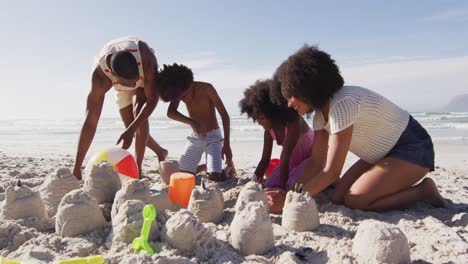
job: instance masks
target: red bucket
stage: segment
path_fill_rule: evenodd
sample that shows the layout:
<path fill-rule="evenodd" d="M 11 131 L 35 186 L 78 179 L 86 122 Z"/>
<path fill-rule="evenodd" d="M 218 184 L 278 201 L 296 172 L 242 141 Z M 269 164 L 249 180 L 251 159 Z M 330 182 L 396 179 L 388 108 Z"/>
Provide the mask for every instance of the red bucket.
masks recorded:
<path fill-rule="evenodd" d="M 267 168 L 265 173 L 266 177 L 269 177 L 274 170 L 280 165 L 280 159 L 274 158 L 275 159 L 271 159 L 268 167 Z"/>

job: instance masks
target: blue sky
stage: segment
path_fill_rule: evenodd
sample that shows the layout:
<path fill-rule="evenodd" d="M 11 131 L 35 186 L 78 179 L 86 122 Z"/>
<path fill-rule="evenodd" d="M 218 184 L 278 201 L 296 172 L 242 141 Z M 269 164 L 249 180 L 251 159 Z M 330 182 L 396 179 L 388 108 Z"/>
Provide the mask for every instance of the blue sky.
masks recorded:
<path fill-rule="evenodd" d="M 328 1 L 324 3 L 317 1 L 113 1 L 44 1 L 0 1 L 0 25 L 2 58 L 0 62 L 0 90 L 3 98 L 0 109 L 3 118 L 82 117 L 89 85 L 89 76 L 94 58 L 105 43 L 112 39 L 128 35 L 137 36 L 153 47 L 160 64 L 176 62 L 184 63 L 193 68 L 196 79 L 214 83 L 232 116 L 238 114 L 237 103 L 246 87 L 257 79 L 269 77 L 280 62 L 304 44 L 317 44 L 336 59 L 348 84 L 365 86 L 384 95 L 408 110 L 432 110 L 445 104 L 451 97 L 468 91 L 468 1 Z M 106 98 L 103 116 L 117 116 L 117 109 L 114 103 L 114 95 L 111 91 Z M 155 111 L 156 116 L 164 115 L 167 105 L 160 103 Z"/>

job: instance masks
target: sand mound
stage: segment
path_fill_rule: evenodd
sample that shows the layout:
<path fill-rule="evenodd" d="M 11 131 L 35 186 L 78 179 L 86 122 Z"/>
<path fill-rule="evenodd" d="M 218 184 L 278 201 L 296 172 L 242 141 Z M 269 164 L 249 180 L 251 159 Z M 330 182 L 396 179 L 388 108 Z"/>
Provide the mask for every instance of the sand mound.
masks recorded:
<path fill-rule="evenodd" d="M 173 173 L 181 171 L 180 170 L 178 161 L 174 160 L 166 160 L 160 162 L 160 169 L 159 169 L 161 177 L 166 184 L 169 184 L 170 182 L 170 177 Z"/>
<path fill-rule="evenodd" d="M 93 165 L 85 171 L 86 175 L 84 184 L 83 189 L 89 193 L 99 204 L 106 203 L 112 203 L 114 199 L 116 192 L 121 188 L 121 184 L 120 177 L 115 171 L 111 165 L 105 161 L 101 161 L 100 163 Z"/>
<path fill-rule="evenodd" d="M 411 263 L 408 241 L 404 234 L 397 226 L 374 220 L 364 220 L 358 227 L 357 232 L 353 240 L 353 245 L 352 252 L 364 263 Z"/>
<path fill-rule="evenodd" d="M 263 189 L 263 187 L 258 183 L 254 181 L 249 181 L 243 188 L 240 192 L 238 198 L 236 202 L 235 209 L 237 211 L 241 210 L 242 206 L 247 204 L 250 202 L 258 201 L 262 203 L 267 209 L 267 196 Z"/>
<path fill-rule="evenodd" d="M 10 187 L 7 188 L 4 201 L 0 205 L 0 219 L 24 219 L 32 217 L 44 218 L 48 217 L 43 201 L 39 193 L 33 191 L 28 187 L 17 184 L 21 186 Z"/>
<path fill-rule="evenodd" d="M 159 212 L 163 212 L 167 210 L 172 208 L 172 203 L 169 197 L 167 192 L 159 190 L 151 189 L 149 189 L 149 192 L 150 196 L 148 201 L 147 204 L 151 204 L 155 205 L 158 211 Z"/>
<path fill-rule="evenodd" d="M 188 255 L 196 255 L 201 258 L 206 257 L 209 249 L 212 247 L 213 239 L 212 233 L 202 224 L 198 220 L 191 212 L 185 209 L 182 209 L 173 215 L 166 223 L 162 231 L 162 240 L 178 250 L 183 254 Z"/>
<path fill-rule="evenodd" d="M 216 223 L 219 221 L 223 214 L 224 206 L 224 202 L 223 195 L 220 189 L 216 186 L 213 188 L 207 188 L 203 182 L 202 185 L 197 187 L 192 191 L 188 207 L 189 212 L 190 211 L 203 223 L 211 222 Z"/>
<path fill-rule="evenodd" d="M 313 198 L 306 192 L 299 193 L 291 190 L 287 193 L 282 215 L 282 226 L 288 229 L 288 230 L 300 232 L 306 231 L 310 231 L 318 227 L 320 223 L 319 216 L 316 204 Z"/>
<path fill-rule="evenodd" d="M 39 189 L 42 198 L 49 217 L 53 217 L 56 213 L 59 204 L 65 194 L 71 191 L 80 187 L 78 180 L 74 177 L 69 169 L 65 168 L 58 168 L 54 174 L 49 174 Z"/>
<path fill-rule="evenodd" d="M 106 222 L 102 213 L 95 199 L 83 190 L 79 189 L 78 190 L 74 190 L 66 194 L 63 198 L 58 208 L 56 216 L 56 223 L 55 227 L 57 235 L 64 237 L 73 237 L 88 233 L 104 225 Z"/>
<path fill-rule="evenodd" d="M 14 221 L 6 220 L 0 222 L 0 250 L 4 250 L 13 251 L 15 250 L 24 243 L 37 235 L 37 232 L 33 229 L 22 226 Z"/>
<path fill-rule="evenodd" d="M 138 200 L 128 200 L 123 203 L 118 213 L 112 220 L 112 231 L 109 236 L 108 241 L 116 242 L 120 242 L 128 244 L 132 243 L 133 239 L 140 236 L 141 232 L 141 228 L 143 224 L 143 217 L 142 213 L 145 205 L 144 203 Z M 159 233 L 158 225 L 156 221 L 154 221 L 151 226 L 151 232 L 150 230 L 149 241 L 158 239 Z"/>
<path fill-rule="evenodd" d="M 259 255 L 265 253 L 274 247 L 274 239 L 272 223 L 267 212 L 266 206 L 261 202 L 250 202 L 244 206 L 241 210 L 237 211 L 230 226 L 231 238 L 231 244 L 235 249 L 239 250 L 241 254 L 245 256 L 255 254 Z"/>
<path fill-rule="evenodd" d="M 145 204 L 151 204 L 155 205 L 158 212 L 162 212 L 172 207 L 172 205 L 166 192 L 155 190 L 149 190 L 149 182 L 145 179 L 142 180 L 130 180 L 125 182 L 120 190 L 116 193 L 113 206 L 112 207 L 111 217 L 114 218 L 125 201 L 130 200 L 139 200 Z"/>

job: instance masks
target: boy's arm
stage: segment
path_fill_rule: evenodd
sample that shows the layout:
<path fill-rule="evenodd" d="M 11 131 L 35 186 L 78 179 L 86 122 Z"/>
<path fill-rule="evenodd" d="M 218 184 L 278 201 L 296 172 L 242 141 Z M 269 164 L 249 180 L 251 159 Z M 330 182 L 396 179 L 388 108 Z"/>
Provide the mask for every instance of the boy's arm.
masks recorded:
<path fill-rule="evenodd" d="M 195 133 L 200 136 L 206 136 L 207 132 L 205 128 L 201 126 L 194 120 L 182 114 L 177 110 L 180 103 L 180 100 L 176 100 L 171 102 L 168 108 L 167 113 L 168 118 L 190 125 Z"/>
<path fill-rule="evenodd" d="M 271 158 L 271 156 L 273 145 L 273 139 L 270 134 L 269 131 L 265 130 L 264 135 L 264 140 L 262 156 L 260 161 L 258 164 L 256 169 L 254 173 L 257 178 L 258 181 L 261 182 L 268 166 Z"/>
<path fill-rule="evenodd" d="M 230 146 L 230 120 L 229 116 L 221 99 L 212 85 L 210 85 L 209 93 L 210 97 L 210 98 L 221 117 L 223 126 L 224 137 L 224 141 L 222 153 L 222 156 L 226 158 L 226 163 L 231 162 L 232 160 L 232 152 Z"/>

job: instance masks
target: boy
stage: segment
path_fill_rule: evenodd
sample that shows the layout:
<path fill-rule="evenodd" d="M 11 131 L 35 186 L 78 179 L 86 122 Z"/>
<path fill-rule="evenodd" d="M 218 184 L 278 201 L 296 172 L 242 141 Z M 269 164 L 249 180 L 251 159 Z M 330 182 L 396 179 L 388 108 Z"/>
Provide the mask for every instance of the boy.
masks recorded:
<path fill-rule="evenodd" d="M 226 177 L 222 170 L 222 163 L 221 159 L 225 157 L 225 161 L 228 166 L 232 168 L 232 152 L 230 146 L 230 121 L 229 116 L 223 104 L 214 87 L 209 83 L 194 81 L 192 70 L 183 65 L 174 64 L 172 65 L 164 65 L 163 70 L 159 73 L 159 77 L 161 88 L 161 98 L 165 101 L 170 103 L 167 113 L 168 118 L 190 125 L 193 130 L 193 134 L 187 137 L 188 141 L 179 162 L 181 171 L 196 174 L 197 167 L 203 153 L 206 153 L 207 172 L 210 180 L 217 181 L 224 181 Z M 177 110 L 179 105 L 180 101 L 184 102 L 190 117 L 188 117 L 182 114 Z M 224 133 L 224 141 L 216 118 L 216 109 L 220 115 L 222 120 Z"/>

